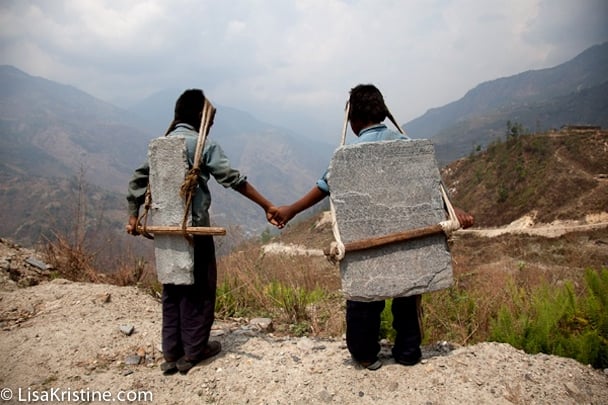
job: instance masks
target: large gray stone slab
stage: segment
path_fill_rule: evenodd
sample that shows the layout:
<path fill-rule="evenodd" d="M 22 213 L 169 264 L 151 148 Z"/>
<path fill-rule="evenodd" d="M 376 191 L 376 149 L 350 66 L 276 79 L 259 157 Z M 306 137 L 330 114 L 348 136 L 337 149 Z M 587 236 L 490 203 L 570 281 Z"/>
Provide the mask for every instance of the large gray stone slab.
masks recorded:
<path fill-rule="evenodd" d="M 183 137 L 170 136 L 155 139 L 150 142 L 148 150 L 148 158 L 150 169 L 149 179 L 152 197 L 152 205 L 150 211 L 152 225 L 181 227 L 184 213 L 184 202 L 180 195 L 180 189 L 188 170 L 186 142 Z M 194 284 L 193 271 L 194 262 L 193 247 L 183 235 L 154 234 L 156 268 L 158 280 L 163 284 Z M 189 214 L 188 225 L 191 220 L 191 215 Z"/>
<path fill-rule="evenodd" d="M 347 145 L 336 150 L 330 163 L 328 178 L 337 223 L 342 242 L 346 243 L 437 224 L 447 219 L 440 187 L 441 179 L 432 143 L 427 140 L 397 140 Z M 451 257 L 445 235 L 443 233 L 408 241 L 395 243 L 361 251 L 347 252 L 340 264 L 343 293 L 349 300 L 370 301 L 413 295 L 449 287 L 453 283 Z"/>

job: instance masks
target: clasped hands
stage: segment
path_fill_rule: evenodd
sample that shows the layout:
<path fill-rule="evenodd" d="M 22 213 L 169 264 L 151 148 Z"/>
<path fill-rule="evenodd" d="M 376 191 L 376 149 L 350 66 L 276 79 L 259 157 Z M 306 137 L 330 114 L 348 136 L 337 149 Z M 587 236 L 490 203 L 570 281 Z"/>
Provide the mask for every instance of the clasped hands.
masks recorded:
<path fill-rule="evenodd" d="M 290 206 L 284 205 L 286 206 L 275 207 L 277 206 L 270 206 L 266 211 L 266 215 L 268 222 L 275 226 L 279 229 L 283 229 L 286 224 L 296 215 L 290 207 Z"/>

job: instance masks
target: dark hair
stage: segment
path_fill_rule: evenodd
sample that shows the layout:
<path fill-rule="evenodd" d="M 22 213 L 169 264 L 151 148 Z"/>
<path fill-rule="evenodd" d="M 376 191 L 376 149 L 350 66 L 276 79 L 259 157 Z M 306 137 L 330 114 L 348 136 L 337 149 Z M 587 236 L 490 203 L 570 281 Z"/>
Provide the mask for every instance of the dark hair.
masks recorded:
<path fill-rule="evenodd" d="M 174 118 L 165 134 L 166 135 L 173 131 L 178 123 L 186 123 L 192 125 L 197 130 L 199 129 L 201 122 L 201 114 L 205 99 L 204 92 L 200 89 L 188 89 L 180 95 L 176 102 L 174 112 Z"/>
<path fill-rule="evenodd" d="M 350 96 L 349 101 L 350 105 L 349 120 L 357 120 L 366 123 L 381 123 L 389 114 L 382 95 L 380 91 L 373 85 L 369 84 L 360 84 L 350 90 Z"/>

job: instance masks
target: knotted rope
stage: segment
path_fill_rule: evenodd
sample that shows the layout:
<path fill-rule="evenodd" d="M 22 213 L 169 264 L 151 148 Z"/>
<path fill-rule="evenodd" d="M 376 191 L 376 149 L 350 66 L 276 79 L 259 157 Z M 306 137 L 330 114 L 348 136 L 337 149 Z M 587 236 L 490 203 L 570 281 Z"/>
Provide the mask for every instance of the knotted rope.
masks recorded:
<path fill-rule="evenodd" d="M 184 199 L 185 203 L 184 213 L 182 223 L 182 229 L 184 237 L 192 243 L 192 238 L 186 231 L 193 196 L 198 186 L 198 179 L 200 172 L 200 164 L 203 148 L 215 115 L 216 110 L 210 102 L 205 98 L 202 112 L 202 116 L 192 168 L 188 172 L 180 189 L 180 196 Z"/>
<path fill-rule="evenodd" d="M 145 194 L 144 205 L 144 211 L 137 221 L 136 226 L 136 230 L 140 232 L 143 236 L 149 239 L 154 239 L 154 236 L 147 231 L 147 224 L 148 214 L 152 204 L 152 198 L 151 194 L 150 185 L 148 184 L 146 188 Z"/>

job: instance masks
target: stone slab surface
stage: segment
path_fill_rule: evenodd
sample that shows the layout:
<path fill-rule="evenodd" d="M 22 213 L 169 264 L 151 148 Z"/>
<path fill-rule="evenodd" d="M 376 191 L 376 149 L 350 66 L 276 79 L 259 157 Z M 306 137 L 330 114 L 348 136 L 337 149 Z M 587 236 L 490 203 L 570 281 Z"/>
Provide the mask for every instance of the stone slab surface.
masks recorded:
<path fill-rule="evenodd" d="M 148 159 L 150 167 L 149 178 L 152 196 L 151 217 L 151 224 L 161 226 L 182 226 L 184 211 L 184 204 L 179 192 L 188 168 L 185 138 L 172 136 L 157 138 L 151 141 L 148 150 Z M 154 234 L 156 268 L 158 279 L 162 284 L 193 284 L 194 280 L 193 275 L 193 248 L 185 237 L 178 235 Z"/>
<path fill-rule="evenodd" d="M 328 179 L 337 222 L 342 242 L 346 243 L 416 228 L 438 224 L 446 219 L 446 215 L 440 189 L 441 179 L 432 143 L 427 140 L 397 140 L 347 145 L 336 150 L 330 163 Z M 360 251 L 348 252 L 340 264 L 343 294 L 350 300 L 371 301 L 413 295 L 449 287 L 453 283 L 451 258 L 445 235 L 441 234 Z"/>

